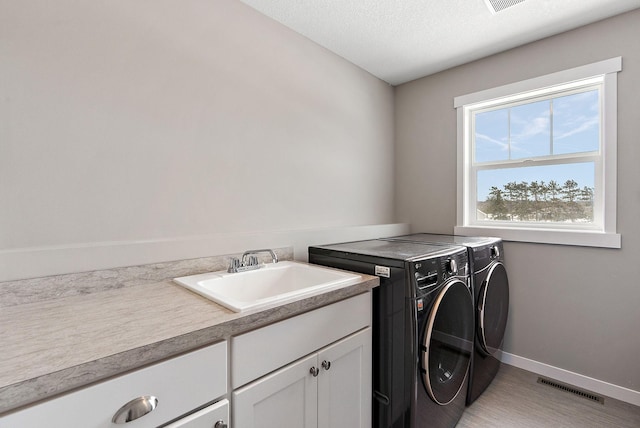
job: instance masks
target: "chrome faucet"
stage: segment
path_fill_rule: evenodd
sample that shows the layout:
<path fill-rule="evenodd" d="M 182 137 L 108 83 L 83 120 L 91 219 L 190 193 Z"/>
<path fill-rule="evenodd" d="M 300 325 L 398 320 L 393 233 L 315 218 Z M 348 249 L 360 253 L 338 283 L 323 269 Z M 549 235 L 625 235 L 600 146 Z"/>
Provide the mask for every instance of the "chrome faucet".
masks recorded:
<path fill-rule="evenodd" d="M 273 250 L 269 249 L 260 249 L 256 250 L 250 250 L 243 253 L 241 259 L 235 258 L 231 258 L 227 272 L 230 273 L 242 272 L 245 271 L 258 269 L 262 267 L 259 263 L 258 257 L 254 255 L 256 254 L 266 252 L 270 253 L 273 263 L 277 263 L 278 259 L 276 254 Z"/>
<path fill-rule="evenodd" d="M 273 250 L 269 249 L 259 249 L 257 250 L 251 250 L 244 252 L 242 257 L 242 261 L 244 264 L 245 258 L 245 257 L 252 254 L 256 254 L 264 252 L 269 252 L 272 258 L 272 263 L 276 263 L 278 262 L 278 258 L 276 254 Z"/>

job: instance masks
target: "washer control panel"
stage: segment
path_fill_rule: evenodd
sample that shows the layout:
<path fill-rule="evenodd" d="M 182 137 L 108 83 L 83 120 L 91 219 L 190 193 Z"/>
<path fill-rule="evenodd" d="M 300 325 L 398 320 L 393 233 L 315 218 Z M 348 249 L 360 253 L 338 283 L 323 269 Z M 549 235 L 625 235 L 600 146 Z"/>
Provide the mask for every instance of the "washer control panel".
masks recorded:
<path fill-rule="evenodd" d="M 414 275 L 416 287 L 421 290 L 427 288 L 437 285 L 439 281 L 439 271 L 438 258 L 421 261 L 413 263 L 414 272 L 413 275 Z"/>
<path fill-rule="evenodd" d="M 448 255 L 440 256 L 415 262 L 412 265 L 412 273 L 415 283 L 416 289 L 428 291 L 428 289 L 435 286 L 452 277 L 467 277 L 469 273 L 469 266 L 467 253 L 466 249 Z"/>
<path fill-rule="evenodd" d="M 503 246 L 502 242 L 496 242 L 489 245 L 478 247 L 473 249 L 473 268 L 474 272 L 478 272 L 482 270 L 495 261 L 503 261 Z"/>

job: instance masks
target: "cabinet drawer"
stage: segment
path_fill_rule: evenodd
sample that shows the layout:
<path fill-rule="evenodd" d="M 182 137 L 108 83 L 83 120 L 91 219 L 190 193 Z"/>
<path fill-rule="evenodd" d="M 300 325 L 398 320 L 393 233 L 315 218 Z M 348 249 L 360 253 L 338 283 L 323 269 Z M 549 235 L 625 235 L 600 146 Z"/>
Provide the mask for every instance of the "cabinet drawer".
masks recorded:
<path fill-rule="evenodd" d="M 231 340 L 232 361 L 231 366 L 231 382 L 234 389 L 277 369 L 293 361 L 311 353 L 352 333 L 370 325 L 371 313 L 371 293 L 365 293 L 288 319 L 287 319 L 233 338 Z"/>
<path fill-rule="evenodd" d="M 226 425 L 229 426 L 229 404 L 228 400 L 224 399 L 199 411 L 189 415 L 173 423 L 166 426 L 165 428 L 221 428 Z"/>
<path fill-rule="evenodd" d="M 81 426 L 85 428 L 97 428 L 123 426 L 112 424 L 112 419 L 122 406 L 139 397 L 152 396 L 157 398 L 157 406 L 153 410 L 125 425 L 129 428 L 155 427 L 190 411 L 225 394 L 227 383 L 227 343 L 222 342 L 97 384 L 62 396 L 8 415 L 0 419 L 0 428 L 36 427 L 65 428 L 72 426 Z"/>

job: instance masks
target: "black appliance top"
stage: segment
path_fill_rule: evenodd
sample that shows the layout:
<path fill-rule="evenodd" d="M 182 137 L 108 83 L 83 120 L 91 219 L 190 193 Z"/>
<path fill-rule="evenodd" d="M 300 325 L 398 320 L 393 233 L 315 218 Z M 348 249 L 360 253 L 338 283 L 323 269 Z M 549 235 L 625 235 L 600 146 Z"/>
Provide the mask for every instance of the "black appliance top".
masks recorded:
<path fill-rule="evenodd" d="M 310 253 L 314 251 L 314 248 L 353 254 L 366 255 L 381 258 L 404 261 L 413 261 L 420 260 L 431 257 L 445 256 L 459 251 L 464 248 L 460 246 L 427 245 L 423 243 L 409 242 L 402 240 L 396 240 L 374 239 L 372 240 L 367 240 L 314 246 L 309 248 Z"/>
<path fill-rule="evenodd" d="M 474 248 L 494 245 L 501 242 L 501 238 L 493 237 L 462 236 L 456 235 L 430 234 L 426 233 L 418 233 L 393 237 L 387 239 L 394 240 L 398 240 L 416 242 L 420 242 L 428 244 L 435 244 L 437 243 L 462 246 Z"/>

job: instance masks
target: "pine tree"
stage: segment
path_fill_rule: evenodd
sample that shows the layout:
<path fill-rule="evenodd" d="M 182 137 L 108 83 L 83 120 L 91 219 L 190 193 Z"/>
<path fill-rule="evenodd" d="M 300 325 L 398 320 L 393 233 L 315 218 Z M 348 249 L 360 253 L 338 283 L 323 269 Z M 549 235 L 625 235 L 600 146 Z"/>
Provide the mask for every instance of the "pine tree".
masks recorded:
<path fill-rule="evenodd" d="M 542 193 L 543 187 L 536 181 L 532 181 L 530 184 L 530 192 L 533 198 L 533 212 L 535 217 L 535 221 L 539 221 L 540 204 L 539 197 Z"/>
<path fill-rule="evenodd" d="M 549 214 L 549 220 L 554 221 L 560 221 L 561 214 L 562 210 L 561 211 L 560 201 L 557 196 L 561 193 L 561 189 L 558 183 L 554 180 L 550 180 L 547 186 L 548 193 L 550 194 Z"/>
<path fill-rule="evenodd" d="M 576 201 L 581 191 L 577 182 L 573 180 L 567 180 L 564 184 L 561 191 L 562 193 L 562 198 L 565 202 L 566 211 L 570 220 L 573 221 L 577 218 L 581 216 L 582 212 L 582 207 L 576 203 Z"/>
<path fill-rule="evenodd" d="M 507 208 L 501 190 L 495 186 L 492 186 L 490 190 L 489 195 L 487 199 L 487 212 L 493 215 L 494 218 L 498 220 L 504 220 L 508 219 L 507 212 Z"/>
<path fill-rule="evenodd" d="M 583 203 L 584 211 L 585 219 L 586 217 L 589 221 L 593 221 L 593 207 L 594 189 L 586 186 L 584 186 L 580 191 L 579 200 Z"/>

